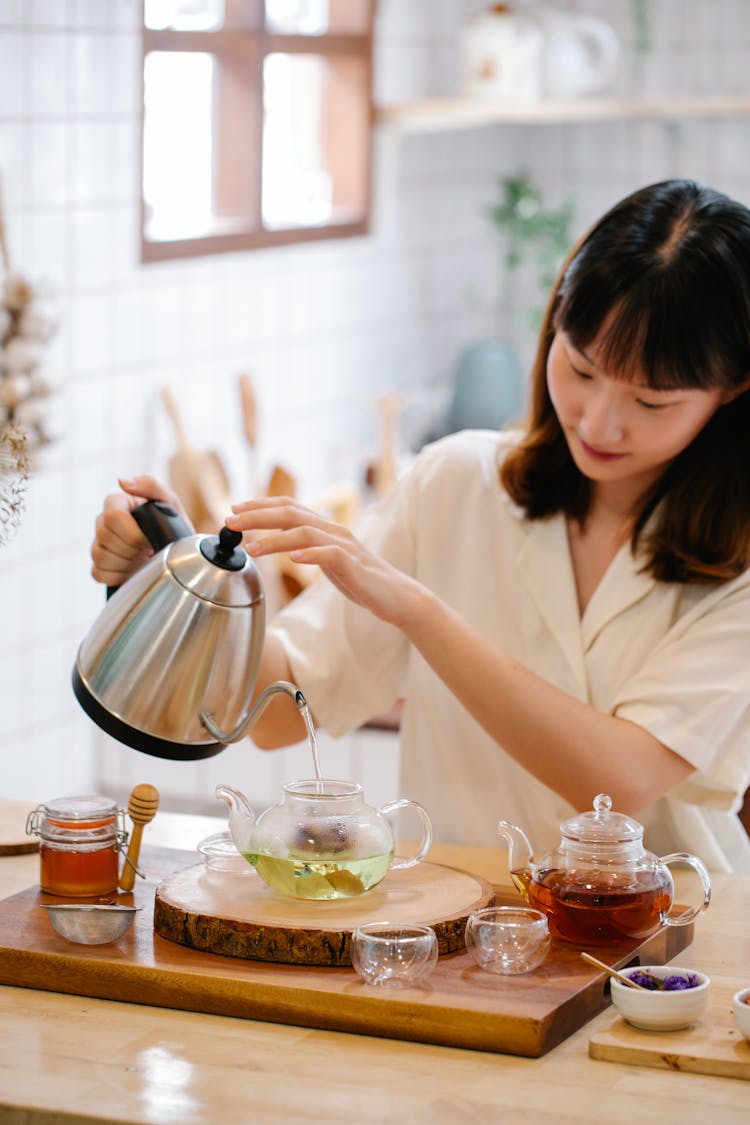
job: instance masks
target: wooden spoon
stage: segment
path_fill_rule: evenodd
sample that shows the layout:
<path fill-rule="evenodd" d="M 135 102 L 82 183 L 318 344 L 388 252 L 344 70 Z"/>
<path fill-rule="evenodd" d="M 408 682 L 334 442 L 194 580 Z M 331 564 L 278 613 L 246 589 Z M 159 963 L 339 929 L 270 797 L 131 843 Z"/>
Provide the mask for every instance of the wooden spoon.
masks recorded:
<path fill-rule="evenodd" d="M 133 823 L 133 828 L 127 854 L 124 862 L 119 884 L 122 890 L 129 891 L 133 888 L 141 844 L 143 827 L 153 819 L 159 806 L 159 792 L 155 787 L 147 783 L 142 783 L 135 786 L 131 793 L 128 805 L 128 813 Z"/>
<path fill-rule="evenodd" d="M 625 975 L 593 957 L 585 952 L 581 952 L 582 959 L 598 968 L 610 976 L 615 978 L 628 987 L 639 990 L 648 991 L 644 986 L 639 984 Z"/>

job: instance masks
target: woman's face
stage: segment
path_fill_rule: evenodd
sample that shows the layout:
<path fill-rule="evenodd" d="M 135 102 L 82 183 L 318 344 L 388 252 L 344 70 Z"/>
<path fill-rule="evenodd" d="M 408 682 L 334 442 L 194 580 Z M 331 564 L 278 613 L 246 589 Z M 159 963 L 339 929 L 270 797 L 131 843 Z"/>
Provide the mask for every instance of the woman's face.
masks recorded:
<path fill-rule="evenodd" d="M 630 381 L 608 377 L 598 360 L 597 342 L 579 351 L 562 331 L 558 331 L 553 341 L 547 364 L 547 382 L 549 394 L 575 463 L 584 476 L 603 486 L 631 484 L 638 494 L 649 487 L 662 473 L 671 461 L 689 445 L 721 405 L 732 397 L 732 393 L 716 388 L 708 389 L 653 390 L 637 375 Z"/>

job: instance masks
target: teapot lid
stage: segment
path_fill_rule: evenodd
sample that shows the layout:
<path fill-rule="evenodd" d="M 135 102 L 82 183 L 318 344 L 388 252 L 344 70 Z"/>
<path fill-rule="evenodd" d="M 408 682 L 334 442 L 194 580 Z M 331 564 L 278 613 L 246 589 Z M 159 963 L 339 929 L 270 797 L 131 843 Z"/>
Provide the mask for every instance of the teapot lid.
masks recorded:
<path fill-rule="evenodd" d="M 587 843 L 606 843 L 610 844 L 625 843 L 640 840 L 643 835 L 643 826 L 637 821 L 625 815 L 612 812 L 612 798 L 605 794 L 598 794 L 593 801 L 593 812 L 578 814 L 564 822 L 561 827 L 563 835 L 568 838 Z"/>

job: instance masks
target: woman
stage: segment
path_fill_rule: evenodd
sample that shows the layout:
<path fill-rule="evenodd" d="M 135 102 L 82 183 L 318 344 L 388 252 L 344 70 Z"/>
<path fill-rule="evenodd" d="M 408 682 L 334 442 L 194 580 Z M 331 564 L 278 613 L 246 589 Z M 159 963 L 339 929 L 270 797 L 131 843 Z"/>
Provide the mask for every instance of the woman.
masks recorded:
<path fill-rule="evenodd" d="M 353 729 L 403 696 L 402 769 L 404 791 L 427 806 L 440 840 L 493 845 L 500 816 L 522 826 L 538 849 L 557 842 L 560 821 L 606 791 L 618 811 L 636 815 L 646 826 L 646 843 L 656 851 L 691 850 L 715 870 L 750 870 L 750 843 L 735 814 L 750 779 L 750 259 L 750 211 L 734 201 L 690 181 L 669 181 L 642 189 L 613 207 L 575 248 L 551 297 L 533 373 L 529 419 L 521 433 L 472 432 L 454 435 L 425 448 L 391 497 L 370 515 L 362 538 L 289 500 L 263 499 L 235 505 L 228 525 L 253 535 L 249 551 L 254 556 L 290 551 L 295 561 L 319 566 L 325 576 L 277 616 L 267 634 L 258 690 L 277 678 L 300 685 L 322 727 L 337 735 Z M 116 586 L 144 559 L 147 547 L 128 511 L 144 498 L 177 499 L 151 478 L 141 476 L 105 502 L 92 552 L 95 579 Z M 267 749 L 299 740 L 298 715 L 282 701 L 271 705 L 251 734 Z"/>

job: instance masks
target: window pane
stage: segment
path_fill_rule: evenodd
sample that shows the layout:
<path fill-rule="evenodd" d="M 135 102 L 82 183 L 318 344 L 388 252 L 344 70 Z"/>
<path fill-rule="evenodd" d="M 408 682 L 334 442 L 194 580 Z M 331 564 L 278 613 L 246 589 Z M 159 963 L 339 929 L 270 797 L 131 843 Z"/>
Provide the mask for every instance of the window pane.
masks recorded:
<path fill-rule="evenodd" d="M 331 220 L 332 198 L 330 177 L 324 168 L 321 107 L 324 76 L 324 61 L 318 56 L 275 54 L 266 57 L 264 69 L 264 121 L 262 211 L 264 225 L 271 229 L 322 224 Z"/>
<path fill-rule="evenodd" d="M 207 53 L 151 52 L 146 58 L 144 71 L 145 91 L 143 186 L 145 209 L 145 233 L 148 238 L 157 241 L 193 238 L 209 229 L 212 223 L 212 91 L 215 60 Z"/>
<path fill-rule="evenodd" d="M 180 31 L 210 31 L 223 27 L 225 15 L 225 0 L 145 0 L 144 20 L 147 28 L 156 30 L 168 28 Z"/>
<path fill-rule="evenodd" d="M 363 33 L 369 30 L 371 14 L 371 0 L 266 0 L 266 24 L 269 30 L 278 34 L 319 35 L 327 33 Z"/>
<path fill-rule="evenodd" d="M 369 171 L 368 131 L 369 91 L 361 60 L 344 57 L 331 59 L 316 55 L 274 53 L 265 59 L 263 97 L 264 121 L 262 203 L 263 225 L 270 230 L 359 222 L 366 214 Z"/>

